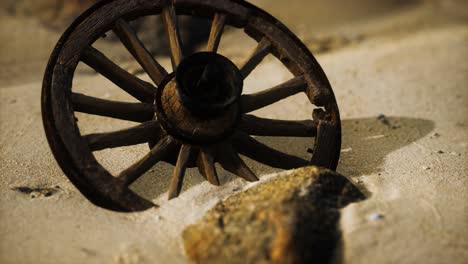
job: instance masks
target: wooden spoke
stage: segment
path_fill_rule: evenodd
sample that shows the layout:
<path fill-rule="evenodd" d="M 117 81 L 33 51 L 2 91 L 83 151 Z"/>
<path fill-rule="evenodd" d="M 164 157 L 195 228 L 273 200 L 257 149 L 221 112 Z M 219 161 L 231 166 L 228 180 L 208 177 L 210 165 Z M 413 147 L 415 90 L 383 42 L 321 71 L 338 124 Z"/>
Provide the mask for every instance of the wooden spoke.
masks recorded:
<path fill-rule="evenodd" d="M 81 60 L 86 64 L 131 95 L 142 102 L 150 102 L 154 101 L 156 89 L 153 85 L 140 79 L 126 71 L 114 63 L 103 54 L 94 48 L 92 47 L 88 47 L 82 52 Z"/>
<path fill-rule="evenodd" d="M 160 140 L 150 151 L 150 152 L 137 162 L 130 167 L 120 173 L 119 178 L 124 184 L 129 185 L 135 181 L 141 176 L 148 170 L 158 162 L 164 159 L 177 145 L 174 139 L 170 136 L 166 136 L 166 137 Z"/>
<path fill-rule="evenodd" d="M 246 94 L 241 96 L 242 112 L 247 113 L 259 109 L 296 94 L 305 91 L 307 87 L 307 84 L 303 76 L 298 76 L 284 83 L 274 87 L 257 93 L 251 94 Z"/>
<path fill-rule="evenodd" d="M 216 13 L 213 20 L 207 46 L 207 51 L 213 52 L 217 52 L 219 46 L 223 31 L 226 21 L 226 14 Z"/>
<path fill-rule="evenodd" d="M 172 4 L 163 8 L 161 15 L 164 24 L 168 35 L 170 48 L 171 52 L 171 58 L 174 72 L 178 65 L 183 58 L 183 49 L 178 26 L 177 18 L 174 7 Z"/>
<path fill-rule="evenodd" d="M 259 142 L 250 136 L 242 132 L 238 131 L 232 138 L 233 146 L 239 153 L 252 159 L 264 164 L 268 165 L 272 167 L 284 169 L 291 169 L 301 167 L 308 165 L 308 161 L 295 156 L 289 155 L 269 147 Z"/>
<path fill-rule="evenodd" d="M 139 63 L 154 82 L 158 87 L 162 81 L 167 74 L 166 70 L 157 62 L 151 54 L 145 47 L 134 31 L 131 28 L 129 24 L 122 19 L 119 19 L 115 24 L 115 26 L 113 30 L 127 49 Z"/>
<path fill-rule="evenodd" d="M 88 143 L 91 150 L 95 151 L 104 149 L 108 148 L 112 148 L 135 145 L 149 142 L 153 138 L 158 138 L 161 133 L 158 123 L 155 121 L 149 121 L 140 125 L 133 127 L 113 132 L 105 133 L 99 133 L 91 134 L 84 136 Z"/>
<path fill-rule="evenodd" d="M 203 148 L 201 148 L 199 154 L 197 164 L 199 171 L 210 183 L 214 185 L 219 186 L 220 184 L 216 169 L 214 163 L 214 158 L 211 152 Z"/>
<path fill-rule="evenodd" d="M 244 162 L 233 148 L 233 147 L 227 144 L 222 144 L 219 148 L 216 155 L 217 159 L 223 168 L 228 171 L 246 180 L 251 182 L 260 180 L 258 178 Z"/>
<path fill-rule="evenodd" d="M 267 136 L 273 136 L 296 137 L 312 137 L 316 135 L 317 129 L 316 121 L 310 120 L 293 121 L 287 120 L 278 120 L 262 118 L 257 117 L 253 115 L 244 115 L 240 124 L 239 128 L 243 131 L 250 135 Z"/>
<path fill-rule="evenodd" d="M 169 189 L 168 194 L 168 199 L 172 199 L 178 196 L 182 188 L 183 179 L 184 177 L 187 165 L 191 152 L 191 146 L 186 144 L 184 144 L 180 149 L 176 165 L 174 170 Z"/>
<path fill-rule="evenodd" d="M 269 40 L 265 38 L 263 38 L 258 44 L 256 48 L 252 53 L 247 60 L 243 65 L 240 70 L 242 75 L 245 79 L 261 62 L 269 53 L 271 49 L 271 44 Z"/>
<path fill-rule="evenodd" d="M 109 117 L 125 120 L 137 122 L 144 122 L 152 119 L 154 115 L 153 105 L 145 103 L 135 103 L 119 102 L 101 99 L 84 95 L 77 93 L 72 93 L 72 99 L 73 107 L 74 111 L 90 114 Z"/>

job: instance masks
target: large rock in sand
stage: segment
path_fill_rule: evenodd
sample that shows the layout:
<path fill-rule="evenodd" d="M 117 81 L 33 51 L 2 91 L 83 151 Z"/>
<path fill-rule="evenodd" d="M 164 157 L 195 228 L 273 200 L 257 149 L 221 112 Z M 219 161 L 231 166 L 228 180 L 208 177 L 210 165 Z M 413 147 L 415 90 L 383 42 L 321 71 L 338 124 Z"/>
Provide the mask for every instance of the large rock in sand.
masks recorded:
<path fill-rule="evenodd" d="M 212 209 L 197 223 L 185 229 L 183 236 L 186 253 L 191 260 L 198 263 L 324 263 L 333 258 L 335 248 L 341 237 L 337 224 L 340 217 L 340 209 L 353 201 L 357 201 L 363 197 L 360 191 L 344 177 L 334 172 L 314 167 L 296 169 L 286 176 L 273 179 L 231 197 L 224 201 L 220 202 Z"/>

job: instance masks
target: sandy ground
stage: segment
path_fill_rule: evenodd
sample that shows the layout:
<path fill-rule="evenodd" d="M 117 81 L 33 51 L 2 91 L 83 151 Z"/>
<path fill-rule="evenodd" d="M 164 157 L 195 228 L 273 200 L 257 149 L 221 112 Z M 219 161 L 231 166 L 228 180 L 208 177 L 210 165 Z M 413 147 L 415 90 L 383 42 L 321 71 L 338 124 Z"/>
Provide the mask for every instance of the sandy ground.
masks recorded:
<path fill-rule="evenodd" d="M 337 252 L 336 263 L 468 263 L 467 169 L 468 139 L 468 15 L 466 1 L 384 1 L 377 7 L 373 1 L 360 0 L 352 8 L 338 5 L 338 0 L 304 9 L 300 4 L 292 4 L 285 13 L 283 1 L 257 2 L 263 7 L 286 22 L 312 49 L 326 47 L 317 57 L 331 81 L 342 114 L 343 124 L 342 156 L 338 171 L 351 179 L 368 194 L 368 199 L 343 209 L 340 223 L 343 237 Z M 39 102 L 41 73 L 48 55 L 59 34 L 41 27 L 32 19 L 1 16 L 0 21 L 0 35 L 13 41 L 1 42 L 0 99 L 0 235 L 0 263 L 185 263 L 180 234 L 184 227 L 200 218 L 214 203 L 252 185 L 221 172 L 222 188 L 209 186 L 194 170 L 188 172 L 183 192 L 177 200 L 165 201 L 171 166 L 165 165 L 157 166 L 132 186 L 136 192 L 159 204 L 161 208 L 133 214 L 118 214 L 93 206 L 71 185 L 56 164 L 47 144 L 42 127 Z M 245 90 L 250 92 L 269 87 L 290 78 L 290 74 L 274 58 L 268 58 L 247 80 Z M 83 69 L 81 76 L 74 81 L 77 90 L 105 98 L 128 99 L 125 95 L 102 78 Z M 294 119 L 309 118 L 311 108 L 303 97 L 296 96 L 256 113 L 262 116 Z M 146 145 L 129 148 L 98 152 L 97 156 L 104 166 L 116 173 L 146 153 Z M 83 115 L 79 118 L 82 132 L 111 131 L 131 124 Z M 222 49 L 235 61 L 243 60 L 251 44 L 247 42 L 233 47 L 230 40 L 238 38 L 237 32 L 232 32 L 223 39 Z M 303 149 L 304 139 L 281 139 L 261 138 L 264 142 L 300 156 L 307 156 Z M 282 177 L 276 170 L 248 161 L 263 178 Z M 29 34 L 37 37 L 38 49 L 31 52 L 32 44 L 23 38 Z M 167 58 L 160 58 L 166 66 L 170 63 Z M 23 30 L 12 30 L 12 25 Z M 376 118 L 383 114 L 387 119 Z"/>

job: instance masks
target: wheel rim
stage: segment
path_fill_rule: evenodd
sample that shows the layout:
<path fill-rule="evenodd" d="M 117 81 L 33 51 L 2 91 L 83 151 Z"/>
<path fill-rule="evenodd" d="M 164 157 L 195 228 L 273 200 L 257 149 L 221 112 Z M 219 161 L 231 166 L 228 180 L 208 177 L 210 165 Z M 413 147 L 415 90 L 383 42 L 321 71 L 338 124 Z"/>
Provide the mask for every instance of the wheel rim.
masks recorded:
<path fill-rule="evenodd" d="M 278 159 L 287 160 L 283 168 L 287 169 L 304 165 L 303 160 L 267 148 L 250 136 L 264 133 L 292 136 L 315 136 L 315 149 L 311 160 L 312 164 L 335 169 L 338 161 L 341 141 L 341 130 L 338 108 L 330 85 L 323 71 L 307 48 L 284 26 L 265 12 L 242 1 L 195 1 L 191 0 L 165 1 L 131 1 L 115 0 L 98 3 L 76 20 L 64 34 L 54 50 L 44 77 L 42 98 L 43 120 L 46 134 L 55 157 L 64 172 L 72 182 L 90 201 L 99 206 L 118 211 L 138 211 L 150 208 L 153 204 L 132 192 L 127 186 L 158 161 L 166 159 L 176 153 L 177 162 L 169 193 L 171 199 L 179 194 L 185 168 L 195 162 L 205 179 L 219 186 L 219 181 L 213 167 L 214 162 L 219 162 L 227 170 L 247 180 L 257 180 L 255 176 L 239 157 L 239 153 L 265 164 L 274 166 Z M 149 54 L 133 32 L 127 21 L 146 15 L 160 15 L 168 32 L 173 67 L 177 67 L 184 57 L 176 20 L 176 14 L 188 14 L 212 18 L 213 24 L 207 46 L 207 51 L 216 52 L 221 38 L 224 25 L 229 25 L 244 29 L 247 34 L 258 42 L 257 48 L 239 69 L 244 79 L 255 69 L 265 56 L 271 53 L 286 66 L 295 78 L 272 89 L 270 93 L 244 96 L 239 100 L 243 110 L 243 118 L 239 128 L 227 143 L 219 143 L 208 146 L 177 140 L 169 133 L 160 130 L 155 120 L 151 121 L 154 112 L 153 99 L 156 89 L 168 75 L 167 71 Z M 74 117 L 74 111 L 103 115 L 115 118 L 144 122 L 132 130 L 131 143 L 151 142 L 149 138 L 144 138 L 146 131 L 153 131 L 161 138 L 144 158 L 121 173 L 119 177 L 114 177 L 99 164 L 93 155 L 93 151 L 119 144 L 114 139 L 125 138 L 126 131 L 119 131 L 111 135 L 81 135 Z M 119 87 L 142 102 L 129 104 L 101 101 L 84 95 L 72 94 L 72 83 L 75 69 L 81 60 L 110 80 L 118 81 Z M 155 85 L 133 78 L 116 68 L 100 53 L 90 46 L 103 34 L 111 29 L 118 35 L 121 41 L 149 75 Z M 276 102 L 281 99 L 304 91 L 313 104 L 326 110 L 314 109 L 314 120 L 296 122 L 258 118 L 247 113 Z M 259 132 L 255 127 L 259 122 L 270 128 Z M 130 113 L 118 109 L 131 109 Z"/>

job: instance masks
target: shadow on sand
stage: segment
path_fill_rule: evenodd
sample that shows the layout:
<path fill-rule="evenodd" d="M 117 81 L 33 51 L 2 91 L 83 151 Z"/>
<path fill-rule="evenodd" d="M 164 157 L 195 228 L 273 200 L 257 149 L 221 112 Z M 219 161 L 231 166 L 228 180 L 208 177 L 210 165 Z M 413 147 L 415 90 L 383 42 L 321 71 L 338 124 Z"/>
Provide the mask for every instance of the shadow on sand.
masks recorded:
<path fill-rule="evenodd" d="M 338 172 L 349 177 L 355 177 L 379 172 L 386 156 L 390 153 L 414 142 L 428 134 L 434 129 L 434 123 L 429 120 L 401 117 L 393 117 L 377 118 L 370 118 L 348 119 L 342 121 L 343 133 L 341 157 L 338 168 Z M 171 174 L 173 167 L 167 164 L 160 164 L 135 183 L 131 188 L 137 193 L 149 199 L 154 200 L 166 191 L 169 186 Z M 311 147 L 313 143 L 310 138 L 256 137 L 259 141 L 281 151 L 301 157 L 305 159 L 310 159 L 310 154 L 306 152 L 307 147 Z M 189 169 L 184 180 L 184 191 L 200 183 L 205 180 L 199 174 L 197 169 Z M 245 161 L 258 176 L 281 171 L 256 162 L 244 157 Z M 221 183 L 222 185 L 237 178 L 217 167 Z"/>
<path fill-rule="evenodd" d="M 342 122 L 343 128 L 342 153 L 338 171 L 352 181 L 352 177 L 374 174 L 380 172 L 386 156 L 390 153 L 414 142 L 429 134 L 434 128 L 434 123 L 429 120 L 401 117 L 383 117 L 377 118 L 371 118 L 349 119 Z M 371 194 L 361 186 L 357 186 L 362 195 L 343 193 L 335 197 L 330 197 L 325 194 L 320 201 L 336 201 L 334 202 L 315 202 L 320 214 L 315 212 L 309 215 L 304 215 L 300 222 L 304 223 L 298 228 L 303 235 L 298 237 L 297 245 L 305 259 L 320 263 L 342 263 L 342 235 L 339 225 L 341 214 L 340 209 L 351 203 L 360 202 Z M 163 164 L 154 172 L 147 175 L 137 182 L 133 187 L 136 192 L 149 199 L 155 199 L 167 190 L 173 166 Z M 263 137 L 258 138 L 261 142 L 284 152 L 308 159 L 310 155 L 304 150 L 312 144 L 311 139 L 301 138 L 282 138 Z M 184 185 L 185 190 L 198 184 L 204 180 L 195 168 L 188 171 Z M 245 159 L 246 163 L 252 168 L 257 175 L 263 175 L 281 170 L 268 167 L 251 160 Z M 237 178 L 218 168 L 219 175 L 222 183 L 226 183 Z M 160 176 L 156 177 L 156 173 Z"/>

